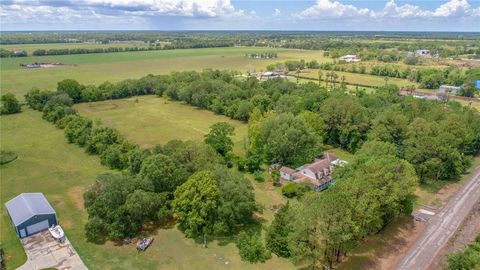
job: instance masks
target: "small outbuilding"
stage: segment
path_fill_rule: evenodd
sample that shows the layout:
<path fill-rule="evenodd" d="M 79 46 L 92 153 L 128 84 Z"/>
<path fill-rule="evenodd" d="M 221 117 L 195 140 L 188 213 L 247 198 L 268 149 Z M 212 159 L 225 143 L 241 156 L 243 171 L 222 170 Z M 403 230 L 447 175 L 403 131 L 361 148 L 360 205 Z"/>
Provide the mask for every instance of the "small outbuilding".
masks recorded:
<path fill-rule="evenodd" d="M 55 211 L 42 193 L 22 193 L 5 204 L 9 215 L 18 236 L 22 238 L 29 236 L 47 229 L 53 225 L 57 225 L 57 219 Z"/>

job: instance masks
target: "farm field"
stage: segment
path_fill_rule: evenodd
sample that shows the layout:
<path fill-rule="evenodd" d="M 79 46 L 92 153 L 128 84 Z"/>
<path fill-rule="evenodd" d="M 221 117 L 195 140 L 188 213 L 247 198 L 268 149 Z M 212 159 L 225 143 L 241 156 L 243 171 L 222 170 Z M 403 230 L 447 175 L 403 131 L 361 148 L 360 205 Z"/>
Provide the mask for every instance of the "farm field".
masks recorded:
<path fill-rule="evenodd" d="M 206 250 L 193 240 L 185 238 L 183 234 L 174 227 L 163 228 L 153 232 L 155 240 L 150 248 L 144 253 L 138 253 L 133 245 L 123 246 L 108 242 L 102 245 L 86 242 L 84 227 L 88 217 L 83 206 L 82 194 L 86 187 L 94 182 L 97 174 L 109 171 L 99 163 L 98 157 L 88 155 L 80 148 L 74 145 L 67 144 L 62 131 L 57 129 L 51 124 L 41 119 L 41 113 L 26 108 L 21 114 L 0 117 L 2 150 L 12 151 L 18 154 L 18 159 L 1 167 L 2 182 L 0 210 L 1 214 L 1 227 L 0 238 L 5 249 L 8 269 L 14 269 L 24 263 L 26 258 L 22 248 L 4 208 L 4 203 L 22 192 L 43 192 L 55 208 L 60 222 L 65 229 L 67 235 L 81 257 L 90 269 L 226 269 L 294 269 L 293 265 L 288 261 L 274 256 L 264 264 L 252 264 L 241 262 L 237 249 L 231 238 L 217 240 L 210 242 Z M 254 183 L 257 201 L 266 208 L 261 216 L 268 221 L 273 215 L 270 206 L 283 202 L 283 198 L 267 183 Z"/>
<path fill-rule="evenodd" d="M 234 145 L 234 149 L 237 154 L 244 154 L 247 137 L 247 124 L 240 121 L 232 120 L 226 116 L 216 115 L 210 111 L 200 109 L 178 102 L 171 101 L 164 98 L 153 96 L 141 96 L 141 97 L 90 103 L 81 103 L 74 106 L 80 114 L 92 119 L 100 119 L 103 124 L 117 129 L 130 140 L 138 144 L 143 147 L 151 147 L 157 144 L 164 144 L 173 139 L 202 141 L 204 137 L 209 131 L 212 124 L 216 122 L 227 122 L 235 127 Z"/>
<path fill-rule="evenodd" d="M 113 42 L 108 44 L 94 43 L 56 43 L 34 44 L 16 44 L 0 45 L 0 49 L 5 49 L 14 51 L 21 50 L 25 50 L 30 57 L 33 52 L 38 49 L 46 49 L 44 50 L 53 49 L 67 49 L 90 48 L 100 48 L 119 47 L 123 48 L 128 47 L 146 47 L 149 45 L 141 41 L 126 41 L 124 42 Z"/>
<path fill-rule="evenodd" d="M 12 58 L 0 58 L 0 70 L 2 77 L 0 88 L 1 92 L 12 92 L 20 98 L 33 87 L 37 87 L 41 89 L 54 89 L 58 81 L 69 78 L 78 80 L 81 84 L 97 84 L 107 81 L 114 82 L 130 78 L 138 78 L 150 74 L 167 74 L 173 71 L 202 70 L 208 68 L 236 70 L 244 73 L 248 71 L 262 71 L 268 64 L 290 60 L 304 59 L 308 61 L 315 59 L 320 62 L 330 60 L 323 56 L 323 51 L 316 51 L 284 49 L 241 47 L 233 47 L 229 48 L 184 49 L 176 50 L 152 51 L 111 53 L 30 57 Z M 21 62 L 25 64 L 36 62 L 59 62 L 65 64 L 65 66 L 50 68 L 27 69 L 20 67 Z M 278 58 L 272 59 L 250 59 L 245 57 L 245 53 L 258 53 L 260 52 L 278 52 Z"/>

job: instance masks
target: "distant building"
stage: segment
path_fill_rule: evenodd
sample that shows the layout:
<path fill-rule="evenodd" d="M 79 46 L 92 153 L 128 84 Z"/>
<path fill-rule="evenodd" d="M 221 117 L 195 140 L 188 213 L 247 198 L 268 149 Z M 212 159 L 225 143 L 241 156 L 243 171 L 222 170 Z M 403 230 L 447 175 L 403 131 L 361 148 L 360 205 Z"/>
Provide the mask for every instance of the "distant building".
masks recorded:
<path fill-rule="evenodd" d="M 461 86 L 457 86 L 441 85 L 438 90 L 439 93 L 447 93 L 456 94 L 460 91 L 462 87 Z"/>
<path fill-rule="evenodd" d="M 416 50 L 415 53 L 416 56 L 430 56 L 431 54 L 430 50 L 422 49 L 418 50 Z"/>
<path fill-rule="evenodd" d="M 27 56 L 27 55 L 26 51 L 20 50 L 18 51 L 14 51 L 14 55 L 17 57 L 22 57 Z"/>
<path fill-rule="evenodd" d="M 339 60 L 349 62 L 358 62 L 361 60 L 356 56 L 358 55 L 345 55 L 341 57 L 340 56 Z"/>
<path fill-rule="evenodd" d="M 433 55 L 430 50 L 424 49 L 420 49 L 415 51 L 407 52 L 407 57 L 411 57 L 424 56 L 430 56 L 437 57 L 437 54 Z"/>
<path fill-rule="evenodd" d="M 333 155 L 327 152 L 322 157 L 318 158 L 312 163 L 306 164 L 296 169 L 294 169 L 284 166 L 280 168 L 280 177 L 282 182 L 288 181 L 292 181 L 299 184 L 304 183 L 312 185 L 313 189 L 316 191 L 321 191 L 329 187 L 334 181 L 331 175 L 335 166 L 341 166 L 347 162 L 339 159 Z"/>
<path fill-rule="evenodd" d="M 261 73 L 260 74 L 256 76 L 260 79 L 264 79 L 277 78 L 282 76 L 280 74 L 276 72 L 271 72 L 270 71 Z"/>

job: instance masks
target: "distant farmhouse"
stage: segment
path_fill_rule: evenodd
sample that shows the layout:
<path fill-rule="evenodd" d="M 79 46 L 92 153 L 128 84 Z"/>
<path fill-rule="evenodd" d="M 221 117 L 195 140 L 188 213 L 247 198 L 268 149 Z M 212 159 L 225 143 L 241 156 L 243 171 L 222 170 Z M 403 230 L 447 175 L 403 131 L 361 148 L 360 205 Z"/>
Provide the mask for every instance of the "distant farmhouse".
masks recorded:
<path fill-rule="evenodd" d="M 282 78 L 291 78 L 292 76 L 280 74 L 281 73 L 270 71 L 265 72 L 256 74 L 257 79 L 261 80 L 262 79 Z"/>
<path fill-rule="evenodd" d="M 445 100 L 445 95 L 441 93 L 433 94 L 428 94 L 428 95 L 423 93 L 415 92 L 411 90 L 401 90 L 399 93 L 400 96 L 411 96 L 415 98 L 421 99 L 432 100 Z"/>
<path fill-rule="evenodd" d="M 438 57 L 438 55 L 436 52 L 435 54 L 430 51 L 430 50 L 425 49 L 421 49 L 419 50 L 414 51 L 410 52 L 407 52 L 407 57 L 419 57 L 417 56 L 426 57 Z"/>
<path fill-rule="evenodd" d="M 297 169 L 293 169 L 285 166 L 280 167 L 280 181 L 282 184 L 291 181 L 299 184 L 304 183 L 312 185 L 315 191 L 321 191 L 327 189 L 334 181 L 331 175 L 333 171 L 335 166 L 340 166 L 346 163 L 346 161 L 341 160 L 328 152 L 319 158 L 317 158 L 313 163 L 305 164 Z"/>
<path fill-rule="evenodd" d="M 340 56 L 339 60 L 347 62 L 358 62 L 361 60 L 356 56 L 358 55 L 345 55 L 341 57 Z"/>
<path fill-rule="evenodd" d="M 462 88 L 461 86 L 457 86 L 441 85 L 438 90 L 439 93 L 446 93 L 457 94 Z"/>

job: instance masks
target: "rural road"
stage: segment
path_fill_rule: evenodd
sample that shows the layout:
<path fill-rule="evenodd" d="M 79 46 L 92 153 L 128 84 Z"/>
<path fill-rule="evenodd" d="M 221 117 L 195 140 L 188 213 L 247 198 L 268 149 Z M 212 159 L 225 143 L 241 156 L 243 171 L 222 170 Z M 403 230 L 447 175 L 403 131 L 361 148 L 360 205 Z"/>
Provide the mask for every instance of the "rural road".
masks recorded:
<path fill-rule="evenodd" d="M 397 270 L 424 270 L 429 268 L 436 256 L 448 241 L 454 234 L 480 197 L 480 167 L 477 167 L 468 181 L 454 197 L 453 196 L 444 208 L 429 220 L 427 227 L 415 244 L 410 249 L 397 266 Z"/>

